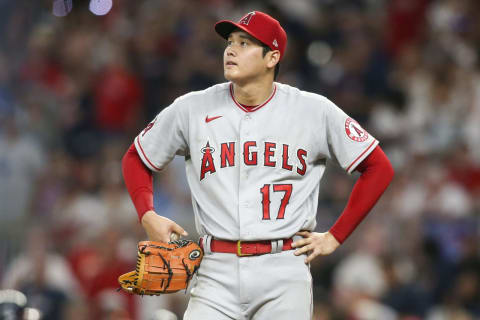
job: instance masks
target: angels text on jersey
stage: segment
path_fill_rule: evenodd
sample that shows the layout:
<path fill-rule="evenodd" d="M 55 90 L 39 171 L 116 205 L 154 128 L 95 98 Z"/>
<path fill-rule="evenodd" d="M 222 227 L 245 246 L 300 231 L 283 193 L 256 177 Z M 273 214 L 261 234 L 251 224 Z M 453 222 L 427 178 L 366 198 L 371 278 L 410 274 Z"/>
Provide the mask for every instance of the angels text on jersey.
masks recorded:
<path fill-rule="evenodd" d="M 200 151 L 203 155 L 201 161 L 200 181 L 204 179 L 207 173 L 212 174 L 216 173 L 218 168 L 234 167 L 239 161 L 243 161 L 244 165 L 249 166 L 280 167 L 285 170 L 296 172 L 299 175 L 303 176 L 307 169 L 306 156 L 307 158 L 307 151 L 301 148 L 297 149 L 295 153 L 298 161 L 297 165 L 290 163 L 290 157 L 289 152 L 290 146 L 287 144 L 278 144 L 274 142 L 257 143 L 257 141 L 247 141 L 242 144 L 240 155 L 236 152 L 237 142 L 226 142 L 220 143 L 220 155 L 216 159 L 214 156 L 216 149 L 207 141 L 206 145 Z M 280 152 L 282 161 L 275 160 Z"/>

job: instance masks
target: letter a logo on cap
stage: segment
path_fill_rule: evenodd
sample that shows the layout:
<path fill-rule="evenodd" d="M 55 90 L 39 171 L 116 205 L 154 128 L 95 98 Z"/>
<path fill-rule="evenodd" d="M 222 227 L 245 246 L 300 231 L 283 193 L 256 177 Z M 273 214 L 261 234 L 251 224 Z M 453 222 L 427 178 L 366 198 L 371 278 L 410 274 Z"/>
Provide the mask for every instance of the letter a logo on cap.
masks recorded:
<path fill-rule="evenodd" d="M 239 25 L 240 24 L 248 25 L 250 21 L 253 16 L 254 14 L 255 16 L 255 12 L 251 12 L 247 14 L 239 21 Z"/>

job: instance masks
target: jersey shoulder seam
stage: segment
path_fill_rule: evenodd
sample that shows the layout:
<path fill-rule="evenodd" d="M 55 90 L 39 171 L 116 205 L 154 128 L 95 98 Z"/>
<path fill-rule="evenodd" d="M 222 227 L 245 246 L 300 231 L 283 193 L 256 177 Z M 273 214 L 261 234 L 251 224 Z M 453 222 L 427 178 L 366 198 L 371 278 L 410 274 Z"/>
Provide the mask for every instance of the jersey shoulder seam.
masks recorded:
<path fill-rule="evenodd" d="M 215 94 L 218 90 L 220 92 L 229 90 L 229 88 L 228 83 L 220 83 L 222 84 L 217 84 L 202 90 L 194 91 L 189 92 L 177 98 L 177 100 L 181 100 L 192 99 L 196 98 L 199 96 L 206 95 L 211 93 Z"/>

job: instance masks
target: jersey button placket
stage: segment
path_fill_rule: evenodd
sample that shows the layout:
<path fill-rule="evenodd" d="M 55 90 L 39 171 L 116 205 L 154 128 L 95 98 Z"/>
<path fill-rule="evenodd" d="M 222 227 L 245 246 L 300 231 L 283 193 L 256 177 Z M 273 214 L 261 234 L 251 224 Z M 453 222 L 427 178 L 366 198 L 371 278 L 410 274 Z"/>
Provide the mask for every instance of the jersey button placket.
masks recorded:
<path fill-rule="evenodd" d="M 252 117 L 248 112 L 244 117 L 245 132 L 246 139 L 249 139 L 250 137 L 252 121 Z M 244 171 L 243 176 L 242 178 L 247 179 L 248 179 L 250 167 L 246 167 Z"/>
<path fill-rule="evenodd" d="M 244 134 L 248 136 L 250 133 L 251 116 L 250 114 L 246 114 L 244 117 L 244 123 L 245 129 Z"/>
<path fill-rule="evenodd" d="M 250 133 L 251 133 L 252 117 L 251 115 L 247 113 L 242 118 L 240 126 L 239 134 L 242 148 L 241 155 L 242 160 L 240 167 L 240 175 L 239 198 L 239 231 L 240 239 L 248 238 L 250 234 L 248 227 L 248 221 L 247 217 L 250 216 L 246 213 L 251 209 L 252 204 L 249 198 L 248 198 L 250 194 L 249 189 L 249 184 L 250 184 L 248 180 L 250 167 L 245 163 L 244 158 L 244 151 L 243 147 L 246 142 L 252 140 Z"/>

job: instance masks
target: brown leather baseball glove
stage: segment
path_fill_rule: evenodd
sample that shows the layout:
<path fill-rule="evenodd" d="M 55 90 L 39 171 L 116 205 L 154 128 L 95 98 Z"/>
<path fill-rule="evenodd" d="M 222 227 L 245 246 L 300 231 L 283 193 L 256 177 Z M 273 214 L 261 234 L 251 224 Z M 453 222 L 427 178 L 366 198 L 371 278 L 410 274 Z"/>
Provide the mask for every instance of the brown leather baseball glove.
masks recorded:
<path fill-rule="evenodd" d="M 194 242 L 190 240 L 178 240 L 167 243 L 152 241 L 141 241 L 138 245 L 138 253 L 136 270 L 122 275 L 118 278 L 121 288 L 128 293 L 143 295 L 158 295 L 164 293 L 172 293 L 187 288 L 190 280 L 199 267 L 203 256 L 203 250 Z"/>

